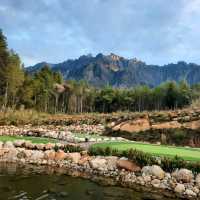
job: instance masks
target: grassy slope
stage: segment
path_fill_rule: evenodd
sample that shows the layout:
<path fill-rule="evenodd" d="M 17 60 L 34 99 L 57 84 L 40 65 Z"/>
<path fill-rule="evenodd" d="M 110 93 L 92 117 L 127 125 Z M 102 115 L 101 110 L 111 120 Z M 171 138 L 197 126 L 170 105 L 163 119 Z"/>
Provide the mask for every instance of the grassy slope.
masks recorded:
<path fill-rule="evenodd" d="M 148 144 L 132 142 L 110 142 L 108 143 L 104 143 L 94 144 L 93 147 L 112 147 L 110 148 L 121 150 L 119 151 L 130 149 L 135 149 L 143 151 L 154 155 L 161 156 L 167 156 L 172 157 L 177 155 L 177 156 L 181 157 L 186 160 L 195 161 L 200 161 L 200 148 L 192 148 L 176 147 L 160 145 Z"/>
<path fill-rule="evenodd" d="M 37 137 L 25 136 L 0 136 L 0 141 L 4 142 L 8 141 L 23 140 L 27 140 L 32 142 L 33 143 L 41 143 L 45 144 L 50 143 L 54 143 L 58 142 L 57 140 L 46 138 Z"/>

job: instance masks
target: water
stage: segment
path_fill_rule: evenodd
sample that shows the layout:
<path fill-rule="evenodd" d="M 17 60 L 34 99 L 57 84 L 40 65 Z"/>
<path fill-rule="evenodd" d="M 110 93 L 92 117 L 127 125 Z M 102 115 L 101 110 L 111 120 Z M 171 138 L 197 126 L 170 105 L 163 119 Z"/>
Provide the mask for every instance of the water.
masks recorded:
<path fill-rule="evenodd" d="M 14 165 L 0 164 L 0 200 L 66 200 L 129 200 L 139 200 L 158 199 L 167 200 L 167 198 L 157 197 L 153 197 L 149 194 L 140 193 L 129 189 L 117 187 L 113 187 L 101 186 L 97 184 L 90 181 L 79 178 L 74 178 L 66 175 L 52 174 L 50 169 L 44 168 L 44 169 L 32 167 L 24 168 Z"/>

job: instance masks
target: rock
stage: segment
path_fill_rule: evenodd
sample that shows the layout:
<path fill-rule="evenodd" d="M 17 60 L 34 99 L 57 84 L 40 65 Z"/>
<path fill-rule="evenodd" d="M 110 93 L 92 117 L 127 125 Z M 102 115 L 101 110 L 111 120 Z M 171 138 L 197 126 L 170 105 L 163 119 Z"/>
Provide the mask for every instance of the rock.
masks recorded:
<path fill-rule="evenodd" d="M 15 147 L 23 147 L 23 146 L 25 142 L 24 140 L 15 140 L 13 143 Z"/>
<path fill-rule="evenodd" d="M 36 144 L 35 147 L 36 145 L 36 149 L 43 151 L 45 149 L 45 145 L 43 144 Z"/>
<path fill-rule="evenodd" d="M 89 161 L 90 159 L 91 161 L 91 157 L 87 155 L 83 156 L 82 156 L 78 163 L 79 165 L 83 165 Z"/>
<path fill-rule="evenodd" d="M 90 160 L 89 163 L 91 167 L 91 168 L 101 170 L 105 170 L 107 166 L 107 162 L 105 158 L 96 157 L 96 158 Z"/>
<path fill-rule="evenodd" d="M 177 121 L 170 121 L 172 122 L 167 122 L 155 124 L 152 125 L 153 130 L 154 129 L 161 129 L 159 130 L 166 129 L 170 129 L 181 128 L 182 125 Z"/>
<path fill-rule="evenodd" d="M 154 165 L 152 166 L 146 166 L 142 168 L 142 172 L 143 176 L 154 176 L 158 178 L 159 179 L 163 179 L 165 177 L 165 173 L 160 166 Z"/>
<path fill-rule="evenodd" d="M 143 178 L 146 184 L 147 183 L 151 182 L 151 176 L 143 176 Z"/>
<path fill-rule="evenodd" d="M 24 148 L 31 149 L 35 149 L 36 148 L 34 143 L 33 145 L 31 141 L 25 141 L 24 146 L 26 147 Z"/>
<path fill-rule="evenodd" d="M 185 194 L 189 197 L 196 197 L 198 195 L 196 193 L 189 189 L 186 189 Z"/>
<path fill-rule="evenodd" d="M 121 169 L 125 169 L 129 171 L 136 172 L 141 171 L 141 168 L 139 166 L 132 162 L 128 160 L 124 160 L 120 159 L 121 160 L 118 160 L 116 164 L 117 164 L 117 167 Z"/>
<path fill-rule="evenodd" d="M 199 188 L 197 187 L 193 187 L 192 191 L 193 189 L 193 193 L 194 191 L 197 195 L 199 192 Z"/>
<path fill-rule="evenodd" d="M 24 154 L 25 154 L 25 158 L 30 158 L 32 156 L 33 152 L 32 150 L 25 150 L 27 149 L 23 150 Z"/>
<path fill-rule="evenodd" d="M 8 141 L 4 143 L 3 148 L 15 148 L 12 142 L 10 141 Z"/>
<path fill-rule="evenodd" d="M 114 156 L 108 156 L 110 157 L 106 157 L 107 161 L 107 169 L 113 171 L 111 170 L 115 170 L 117 167 L 117 163 L 118 157 Z"/>
<path fill-rule="evenodd" d="M 31 155 L 30 159 L 36 161 L 40 160 L 44 158 L 44 153 L 41 151 L 34 150 L 32 155 Z"/>
<path fill-rule="evenodd" d="M 72 160 L 72 162 L 77 163 L 78 163 L 81 158 L 81 154 L 77 152 L 73 152 L 75 153 L 68 153 L 66 154 L 66 158 Z"/>
<path fill-rule="evenodd" d="M 159 179 L 155 179 L 151 181 L 151 183 L 154 187 L 159 188 L 160 184 L 160 180 Z"/>
<path fill-rule="evenodd" d="M 180 184 L 178 183 L 175 188 L 174 190 L 176 193 L 183 194 L 185 192 L 185 188 L 184 184 Z"/>
<path fill-rule="evenodd" d="M 193 171 L 191 171 L 187 169 L 181 169 L 179 170 L 174 173 L 173 172 L 173 176 L 178 180 L 176 181 L 181 181 L 185 183 L 190 183 L 192 180 L 194 176 L 192 172 Z"/>
<path fill-rule="evenodd" d="M 17 158 L 18 152 L 16 148 L 10 148 L 8 152 L 5 154 L 3 155 L 5 156 L 7 161 L 12 161 L 17 160 Z"/>
<path fill-rule="evenodd" d="M 45 150 L 50 150 L 54 148 L 56 146 L 54 144 L 50 143 L 49 143 L 44 146 Z"/>
<path fill-rule="evenodd" d="M 115 131 L 119 131 L 118 130 L 126 132 L 130 132 L 131 133 L 136 132 L 145 131 L 150 129 L 150 124 L 148 119 L 146 118 L 138 118 L 140 119 L 130 120 L 132 121 L 123 122 L 111 128 Z"/>
<path fill-rule="evenodd" d="M 66 153 L 64 151 L 60 150 L 57 150 L 59 151 L 55 153 L 55 160 L 64 160 L 66 157 Z"/>
<path fill-rule="evenodd" d="M 200 188 L 200 175 L 199 173 L 196 177 L 195 181 L 197 186 Z"/>
<path fill-rule="evenodd" d="M 47 150 L 46 152 L 45 150 L 44 158 L 48 160 L 54 160 L 55 159 L 55 155 L 56 155 L 55 151 L 51 150 Z"/>
<path fill-rule="evenodd" d="M 5 153 L 8 153 L 9 151 L 9 149 L 2 149 L 4 148 L 0 149 L 0 157 L 3 157 Z"/>

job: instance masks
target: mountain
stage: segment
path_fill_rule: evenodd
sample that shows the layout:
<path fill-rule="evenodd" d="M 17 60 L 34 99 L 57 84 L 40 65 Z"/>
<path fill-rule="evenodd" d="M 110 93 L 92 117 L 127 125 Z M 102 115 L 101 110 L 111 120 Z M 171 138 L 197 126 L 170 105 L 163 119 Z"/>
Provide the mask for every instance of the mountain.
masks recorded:
<path fill-rule="evenodd" d="M 163 66 L 153 65 L 147 65 L 146 63 L 136 59 L 127 59 L 117 55 L 111 53 L 110 55 L 99 54 L 93 57 L 92 55 L 86 55 L 82 56 L 77 59 L 71 59 L 64 62 L 58 64 L 54 64 L 43 62 L 27 68 L 28 73 L 34 73 L 41 69 L 45 64 L 49 65 L 54 71 L 60 71 L 63 76 L 65 80 L 80 80 L 84 79 L 89 83 L 95 86 L 100 87 L 108 84 L 117 87 L 129 87 L 141 84 L 146 85 L 153 87 L 158 85 L 165 81 L 170 80 L 179 81 L 185 79 L 187 80 L 189 84 L 194 84 L 200 82 L 200 65 L 195 64 L 191 63 L 187 63 L 182 61 L 175 64 L 168 64 Z"/>

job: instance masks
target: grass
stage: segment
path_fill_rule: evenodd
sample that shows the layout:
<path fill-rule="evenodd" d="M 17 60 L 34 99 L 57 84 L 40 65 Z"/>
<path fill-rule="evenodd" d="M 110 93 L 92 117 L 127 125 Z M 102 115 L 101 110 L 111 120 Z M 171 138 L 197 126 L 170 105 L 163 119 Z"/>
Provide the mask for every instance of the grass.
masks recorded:
<path fill-rule="evenodd" d="M 0 125 L 24 125 L 28 124 L 37 125 L 42 124 L 49 119 L 50 114 L 38 112 L 34 110 L 13 110 L 9 109 L 5 112 L 0 112 Z"/>
<path fill-rule="evenodd" d="M 50 143 L 57 143 L 58 141 L 58 140 L 46 138 L 39 137 L 25 136 L 0 136 L 0 140 L 1 142 L 12 141 L 12 142 L 16 140 L 24 140 L 31 141 L 33 143 L 37 144 L 41 143 L 45 144 Z"/>
<path fill-rule="evenodd" d="M 144 152 L 149 153 L 156 156 L 164 156 L 171 157 L 178 156 L 184 159 L 184 160 L 193 161 L 200 161 L 200 148 L 179 147 L 167 146 L 161 145 L 147 144 L 135 142 L 106 142 L 104 143 L 93 144 L 95 145 L 91 146 L 95 148 L 99 147 L 104 148 L 109 147 L 113 149 L 116 149 L 120 151 L 132 149 L 136 149 Z"/>

